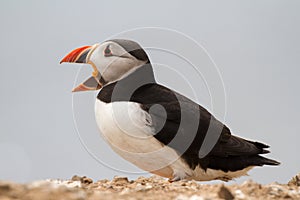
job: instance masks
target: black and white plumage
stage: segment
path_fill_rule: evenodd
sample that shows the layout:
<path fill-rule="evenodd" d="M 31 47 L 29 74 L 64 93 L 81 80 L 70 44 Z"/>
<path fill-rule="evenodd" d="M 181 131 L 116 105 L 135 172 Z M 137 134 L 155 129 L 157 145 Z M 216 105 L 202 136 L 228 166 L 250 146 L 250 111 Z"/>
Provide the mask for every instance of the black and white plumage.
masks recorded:
<path fill-rule="evenodd" d="M 90 63 L 94 69 L 93 76 L 73 90 L 75 91 L 94 90 L 101 89 L 97 97 L 95 105 L 96 120 L 101 133 L 114 151 L 124 158 L 142 169 L 168 178 L 172 181 L 184 179 L 192 179 L 202 181 L 221 179 L 226 181 L 244 175 L 254 166 L 273 165 L 278 165 L 279 162 L 260 156 L 268 152 L 268 145 L 243 139 L 233 135 L 227 127 L 211 115 L 206 109 L 184 96 L 164 86 L 158 84 L 155 80 L 151 63 L 145 51 L 134 41 L 115 39 L 103 43 L 76 49 L 67 55 L 61 62 Z M 214 139 L 212 149 L 201 157 L 199 153 L 208 133 Z"/>

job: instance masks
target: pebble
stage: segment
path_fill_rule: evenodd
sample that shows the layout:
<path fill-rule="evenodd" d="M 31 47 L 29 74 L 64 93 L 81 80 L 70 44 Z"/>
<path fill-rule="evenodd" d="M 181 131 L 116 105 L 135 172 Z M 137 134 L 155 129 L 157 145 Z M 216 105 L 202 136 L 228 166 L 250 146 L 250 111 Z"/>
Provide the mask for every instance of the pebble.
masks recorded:
<path fill-rule="evenodd" d="M 230 191 L 223 185 L 222 185 L 219 190 L 218 193 L 219 198 L 227 200 L 231 200 L 235 198 L 234 197 Z"/>

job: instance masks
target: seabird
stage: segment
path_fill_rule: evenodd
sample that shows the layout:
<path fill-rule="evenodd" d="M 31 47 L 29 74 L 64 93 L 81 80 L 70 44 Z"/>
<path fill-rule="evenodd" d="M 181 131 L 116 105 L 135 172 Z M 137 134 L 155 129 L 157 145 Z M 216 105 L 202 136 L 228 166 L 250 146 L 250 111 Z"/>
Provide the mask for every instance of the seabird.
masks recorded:
<path fill-rule="evenodd" d="M 268 146 L 262 143 L 248 140 L 232 135 L 229 128 L 217 119 L 204 108 L 183 95 L 157 83 L 155 79 L 152 66 L 148 56 L 141 46 L 134 41 L 121 39 L 112 39 L 99 44 L 77 48 L 65 56 L 60 63 L 66 62 L 73 63 L 86 63 L 91 65 L 94 70 L 91 77 L 75 88 L 72 92 L 94 90 L 99 90 L 95 104 L 95 115 L 97 124 L 102 135 L 114 151 L 122 157 L 140 168 L 154 174 L 168 178 L 170 182 L 184 179 L 201 181 L 218 180 L 228 181 L 247 174 L 250 169 L 256 166 L 271 165 L 279 165 L 279 162 L 261 156 L 261 154 L 269 153 Z"/>

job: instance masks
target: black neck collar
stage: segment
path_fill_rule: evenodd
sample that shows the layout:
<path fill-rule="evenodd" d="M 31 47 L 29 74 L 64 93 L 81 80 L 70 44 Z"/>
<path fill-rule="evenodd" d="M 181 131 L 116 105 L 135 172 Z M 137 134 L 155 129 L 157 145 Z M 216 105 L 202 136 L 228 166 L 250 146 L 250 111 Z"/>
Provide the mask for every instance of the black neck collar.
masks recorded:
<path fill-rule="evenodd" d="M 130 101 L 130 99 L 134 92 L 139 88 L 148 84 L 151 84 L 156 83 L 151 63 L 148 63 L 140 67 L 135 71 L 130 74 L 126 77 L 113 83 L 111 83 L 103 87 L 98 94 L 97 98 L 104 102 L 123 101 Z"/>

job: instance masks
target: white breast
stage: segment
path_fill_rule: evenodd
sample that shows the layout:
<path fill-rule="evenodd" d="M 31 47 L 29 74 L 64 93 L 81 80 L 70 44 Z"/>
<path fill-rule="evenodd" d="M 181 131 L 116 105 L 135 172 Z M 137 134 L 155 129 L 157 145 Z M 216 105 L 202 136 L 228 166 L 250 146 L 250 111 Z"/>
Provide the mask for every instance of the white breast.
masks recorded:
<path fill-rule="evenodd" d="M 151 116 L 141 108 L 139 103 L 129 102 L 121 102 L 105 103 L 97 99 L 95 105 L 95 113 L 97 124 L 103 137 L 115 152 L 128 161 L 142 169 L 161 176 L 176 180 L 185 179 L 192 179 L 201 181 L 205 181 L 217 179 L 222 179 L 229 180 L 233 178 L 245 175 L 250 168 L 235 172 L 228 172 L 226 173 L 220 170 L 216 170 L 208 169 L 205 171 L 198 166 L 194 170 L 190 169 L 186 162 L 182 160 L 175 150 L 161 143 L 153 136 L 154 132 Z"/>
<path fill-rule="evenodd" d="M 153 137 L 154 130 L 152 124 L 151 116 L 140 107 L 140 104 L 132 102 L 121 102 L 105 103 L 97 99 L 95 106 L 95 110 L 96 120 L 101 133 L 113 150 L 125 159 L 144 170 L 169 178 L 173 178 L 174 174 L 184 179 L 191 172 L 187 165 L 183 162 L 175 151 L 167 146 L 165 146 Z"/>

